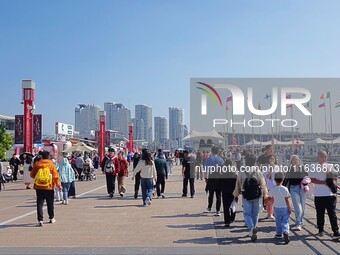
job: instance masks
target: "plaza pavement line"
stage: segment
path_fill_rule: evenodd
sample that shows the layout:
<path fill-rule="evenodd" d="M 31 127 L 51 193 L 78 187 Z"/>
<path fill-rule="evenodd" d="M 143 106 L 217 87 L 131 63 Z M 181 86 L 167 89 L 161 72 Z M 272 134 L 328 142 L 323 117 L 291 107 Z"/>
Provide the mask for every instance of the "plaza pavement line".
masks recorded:
<path fill-rule="evenodd" d="M 36 211 L 36 210 L 30 212 L 14 218 L 8 220 L 0 223 L 0 227 L 4 225 L 8 225 L 6 224 L 11 223 L 15 221 L 31 215 L 37 212 Z M 90 193 L 96 191 L 105 187 L 107 186 L 105 185 L 98 187 L 89 191 L 79 194 L 77 197 L 80 197 Z M 43 209 L 44 210 L 48 207 L 44 206 Z"/>

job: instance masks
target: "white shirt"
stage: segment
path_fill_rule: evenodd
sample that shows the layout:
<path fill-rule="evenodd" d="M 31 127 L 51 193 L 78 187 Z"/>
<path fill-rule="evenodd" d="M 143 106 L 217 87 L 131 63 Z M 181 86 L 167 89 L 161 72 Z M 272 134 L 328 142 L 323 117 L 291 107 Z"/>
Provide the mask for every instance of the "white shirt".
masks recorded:
<path fill-rule="evenodd" d="M 137 165 L 135 169 L 134 170 L 134 177 L 139 171 L 142 178 L 156 178 L 157 174 L 155 166 L 153 161 L 152 160 L 152 165 L 146 165 L 144 160 L 140 160 Z"/>
<path fill-rule="evenodd" d="M 269 191 L 269 197 L 273 197 L 274 199 L 274 208 L 287 208 L 287 206 L 285 198 L 290 197 L 290 194 L 288 189 L 284 186 L 280 185 L 281 186 L 276 186 L 271 188 Z"/>
<path fill-rule="evenodd" d="M 320 197 L 333 196 L 336 195 L 332 193 L 329 187 L 325 184 L 315 184 L 314 182 L 314 196 L 316 197 Z M 325 181 L 326 179 L 327 172 L 321 171 L 317 171 L 315 168 L 315 171 L 311 170 L 308 172 L 310 178 L 314 178 L 321 181 Z M 321 168 L 323 169 L 323 166 L 326 164 L 329 172 L 331 170 L 331 166 L 328 163 L 323 163 Z"/>

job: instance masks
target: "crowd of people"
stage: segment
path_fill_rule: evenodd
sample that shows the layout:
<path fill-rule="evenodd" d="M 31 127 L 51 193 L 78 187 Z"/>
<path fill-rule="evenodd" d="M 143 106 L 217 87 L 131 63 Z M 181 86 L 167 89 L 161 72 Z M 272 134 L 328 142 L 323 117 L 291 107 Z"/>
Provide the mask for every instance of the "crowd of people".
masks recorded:
<path fill-rule="evenodd" d="M 332 174 L 331 165 L 327 163 L 328 155 L 326 151 L 319 151 L 317 161 L 323 171 L 308 171 L 298 155 L 291 155 L 288 171 L 284 172 L 278 165 L 272 145 L 267 145 L 263 154 L 257 157 L 249 152 L 243 152 L 244 164 L 241 158 L 241 152 L 236 150 L 233 162 L 230 157 L 217 147 L 212 147 L 210 152 L 193 152 L 185 150 L 179 159 L 182 166 L 182 178 L 183 182 L 182 197 L 195 197 L 195 179 L 205 180 L 206 184 L 205 190 L 208 195 L 207 212 L 212 212 L 215 198 L 215 216 L 221 216 L 223 206 L 224 221 L 225 227 L 229 228 L 235 220 L 237 204 L 242 196 L 242 210 L 245 223 L 247 225 L 251 241 L 255 242 L 257 238 L 260 211 L 266 210 L 268 220 L 275 220 L 276 226 L 275 238 L 283 239 L 286 244 L 290 242 L 289 234 L 290 228 L 289 219 L 291 214 L 294 210 L 295 218 L 294 231 L 301 231 L 304 223 L 304 215 L 306 208 L 306 197 L 308 193 L 313 193 L 317 219 L 318 236 L 324 236 L 324 225 L 325 211 L 327 211 L 333 234 L 333 239 L 340 239 L 339 230 L 336 213 L 337 193 L 336 176 Z M 23 178 L 26 189 L 30 189 L 33 182 L 37 197 L 37 212 L 38 226 L 43 226 L 43 204 L 46 199 L 50 224 L 54 222 L 54 198 L 68 206 L 70 196 L 75 197 L 75 179 L 83 180 L 82 175 L 86 167 L 100 169 L 105 175 L 108 197 L 113 199 L 116 188 L 116 178 L 118 185 L 117 190 L 120 197 L 124 197 L 126 192 L 126 179 L 129 174 L 129 166 L 132 162 L 132 179 L 135 183 L 134 188 L 134 198 L 137 200 L 140 186 L 142 191 L 142 200 L 143 206 L 147 207 L 152 204 L 153 197 L 166 198 L 165 190 L 167 178 L 172 174 L 173 161 L 176 163 L 176 154 L 165 153 L 160 149 L 153 154 L 146 148 L 139 153 L 129 154 L 125 157 L 124 152 L 109 148 L 108 152 L 99 167 L 99 158 L 96 154 L 92 160 L 88 154 L 65 157 L 60 165 L 53 161 L 48 151 L 43 151 L 34 157 L 29 154 L 17 158 L 14 154 L 10 161 L 10 165 L 13 169 L 13 180 L 17 179 L 19 166 L 23 165 Z M 207 169 L 216 169 L 219 167 L 228 171 L 207 171 Z M 242 167 L 246 167 L 247 171 L 241 171 Z M 230 169 L 234 164 L 236 171 Z"/>

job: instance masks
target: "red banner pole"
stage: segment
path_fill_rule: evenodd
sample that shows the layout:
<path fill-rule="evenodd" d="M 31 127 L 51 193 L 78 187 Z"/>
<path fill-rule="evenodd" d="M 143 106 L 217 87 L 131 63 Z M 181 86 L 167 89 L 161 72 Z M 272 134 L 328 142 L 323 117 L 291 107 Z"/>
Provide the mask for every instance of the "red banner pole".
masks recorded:
<path fill-rule="evenodd" d="M 35 90 L 35 82 L 32 80 L 22 80 L 23 97 L 24 111 L 24 152 L 27 152 L 32 153 L 33 149 L 33 114 L 34 110 Z"/>
<path fill-rule="evenodd" d="M 133 124 L 132 124 L 130 125 L 129 126 L 129 139 L 128 148 L 129 152 L 133 152 L 134 145 L 133 144 Z"/>
<path fill-rule="evenodd" d="M 105 156 L 105 130 L 106 116 L 106 112 L 104 111 L 100 111 L 99 114 L 100 122 L 99 139 L 99 148 L 98 152 L 99 152 L 100 161 L 101 163 Z"/>

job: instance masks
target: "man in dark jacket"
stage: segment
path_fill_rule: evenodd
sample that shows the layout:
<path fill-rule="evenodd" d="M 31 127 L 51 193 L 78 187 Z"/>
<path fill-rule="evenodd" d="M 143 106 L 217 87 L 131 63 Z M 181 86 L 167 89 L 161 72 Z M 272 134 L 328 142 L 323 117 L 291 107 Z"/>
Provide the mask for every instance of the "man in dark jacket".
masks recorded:
<path fill-rule="evenodd" d="M 115 185 L 116 177 L 117 177 L 120 170 L 120 166 L 119 161 L 117 157 L 115 157 L 115 149 L 113 148 L 109 148 L 108 153 L 104 159 L 103 160 L 101 166 L 102 172 L 105 173 L 106 177 L 107 192 L 108 192 L 110 198 L 114 198 L 113 197 L 115 190 Z"/>
<path fill-rule="evenodd" d="M 17 178 L 19 166 L 21 164 L 20 160 L 16 157 L 16 154 L 13 154 L 13 155 L 9 162 L 10 165 L 13 170 L 13 181 L 17 181 Z"/>
<path fill-rule="evenodd" d="M 157 180 L 156 184 L 157 196 L 159 199 L 160 197 L 165 198 L 164 192 L 165 188 L 165 180 L 167 180 L 168 176 L 168 172 L 167 165 L 166 161 L 161 149 L 159 149 L 158 152 L 158 154 L 154 162 L 155 164 L 156 169 L 157 173 Z"/>

